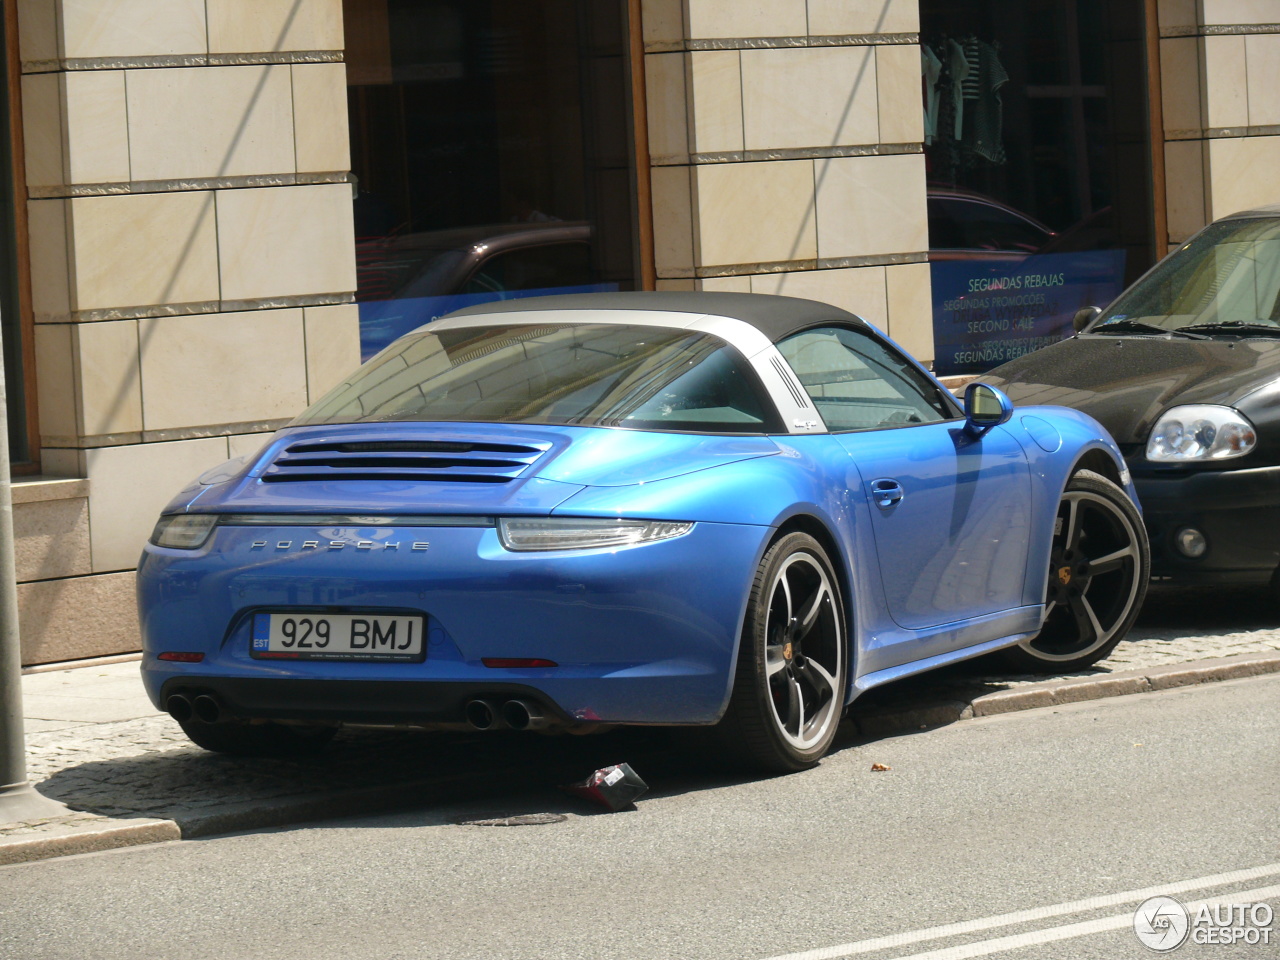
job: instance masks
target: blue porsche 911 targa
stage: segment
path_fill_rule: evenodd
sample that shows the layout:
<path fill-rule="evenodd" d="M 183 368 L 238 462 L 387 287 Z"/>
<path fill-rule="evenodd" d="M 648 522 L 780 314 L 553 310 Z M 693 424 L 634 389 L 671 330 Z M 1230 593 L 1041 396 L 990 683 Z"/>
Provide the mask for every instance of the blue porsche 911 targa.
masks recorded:
<path fill-rule="evenodd" d="M 963 407 L 922 367 L 860 318 L 824 303 L 751 294 L 618 293 L 509 301 L 463 310 L 398 339 L 276 435 L 257 454 L 216 467 L 175 498 L 159 520 L 137 571 L 147 691 L 201 747 L 237 754 L 277 754 L 318 748 L 343 723 L 463 730 L 584 730 L 617 724 L 714 726 L 713 740 L 755 767 L 783 772 L 813 765 L 829 747 L 844 709 L 861 691 L 938 666 L 996 651 L 1021 669 L 1077 669 L 1106 656 L 1133 623 L 1150 569 L 1144 529 L 1119 449 L 1094 419 L 1063 407 L 1017 408 L 992 386 L 971 385 Z"/>

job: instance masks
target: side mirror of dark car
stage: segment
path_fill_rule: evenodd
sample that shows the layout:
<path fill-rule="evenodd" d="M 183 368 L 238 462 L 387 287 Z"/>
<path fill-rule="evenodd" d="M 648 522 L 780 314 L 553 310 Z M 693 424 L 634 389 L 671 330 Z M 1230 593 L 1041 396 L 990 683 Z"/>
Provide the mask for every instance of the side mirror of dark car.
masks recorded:
<path fill-rule="evenodd" d="M 1083 332 L 1101 313 L 1101 309 L 1096 306 L 1086 306 L 1077 311 L 1073 318 L 1072 325 L 1075 332 Z"/>
<path fill-rule="evenodd" d="M 988 384 L 982 383 L 972 383 L 966 388 L 964 400 L 966 427 L 971 434 L 980 434 L 995 426 L 1005 423 L 1011 418 L 1014 407 L 1012 401 L 1003 392 Z"/>

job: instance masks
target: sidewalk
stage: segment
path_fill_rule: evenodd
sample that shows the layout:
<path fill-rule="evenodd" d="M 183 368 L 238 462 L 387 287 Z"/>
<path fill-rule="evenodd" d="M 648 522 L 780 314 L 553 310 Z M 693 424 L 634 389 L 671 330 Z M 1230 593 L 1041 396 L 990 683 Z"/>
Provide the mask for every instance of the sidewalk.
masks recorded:
<path fill-rule="evenodd" d="M 623 750 L 631 758 L 670 749 L 662 731 L 633 729 L 602 737 L 420 735 L 409 732 L 343 731 L 323 757 L 304 761 L 230 759 L 190 746 L 175 721 L 155 710 L 143 694 L 136 661 L 27 674 L 23 679 L 29 774 L 41 793 L 78 811 L 61 820 L 0 827 L 0 864 L 97 849 L 385 810 L 463 796 L 484 796 L 498 800 L 514 785 L 560 783 Z M 878 690 L 859 700 L 850 721 L 849 738 L 879 737 L 977 716 L 1280 671 L 1280 607 L 1256 591 L 1184 592 L 1154 589 L 1138 624 L 1110 659 L 1083 674 L 1053 678 L 984 675 L 980 664 L 963 664 Z"/>

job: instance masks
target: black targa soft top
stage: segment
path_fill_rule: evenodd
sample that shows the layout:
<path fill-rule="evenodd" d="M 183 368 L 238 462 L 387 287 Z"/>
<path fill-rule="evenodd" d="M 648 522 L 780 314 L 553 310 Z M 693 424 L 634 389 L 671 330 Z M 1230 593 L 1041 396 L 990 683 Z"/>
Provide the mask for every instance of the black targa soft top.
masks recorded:
<path fill-rule="evenodd" d="M 1220 218 L 1218 220 L 1224 220 L 1258 218 L 1280 218 L 1280 204 L 1271 204 L 1239 211 Z"/>
<path fill-rule="evenodd" d="M 572 310 L 653 311 L 718 316 L 740 320 L 754 326 L 775 344 L 794 332 L 829 322 L 836 322 L 866 326 L 865 321 L 853 314 L 832 305 L 810 300 L 776 295 L 720 292 L 613 292 L 524 298 L 487 303 L 459 310 L 440 319 L 479 315 Z"/>

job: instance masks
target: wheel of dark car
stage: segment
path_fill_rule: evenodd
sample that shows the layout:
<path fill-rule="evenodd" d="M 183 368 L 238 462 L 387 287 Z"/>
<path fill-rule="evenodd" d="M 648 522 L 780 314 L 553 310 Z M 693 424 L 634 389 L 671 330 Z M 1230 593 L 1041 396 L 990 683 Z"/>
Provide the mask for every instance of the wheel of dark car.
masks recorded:
<path fill-rule="evenodd" d="M 193 720 L 180 722 L 183 731 L 192 742 L 207 750 L 237 756 L 268 757 L 286 757 L 301 756 L 317 752 L 327 745 L 336 732 L 337 727 L 271 723 L 248 723 L 230 722 L 213 724 Z"/>
<path fill-rule="evenodd" d="M 767 551 L 759 567 L 750 594 L 731 701 L 718 730 L 722 744 L 737 759 L 754 768 L 775 772 L 791 772 L 815 765 L 830 747 L 843 712 L 847 661 L 843 606 L 834 569 L 819 541 L 799 531 L 782 537 Z"/>
<path fill-rule="evenodd" d="M 1150 571 L 1149 547 L 1141 517 L 1126 493 L 1101 475 L 1082 469 L 1070 479 L 1059 506 L 1052 546 L 1046 600 L 1046 618 L 1038 636 L 1004 652 L 1004 660 L 1011 666 L 1036 672 L 1058 672 L 1084 668 L 1108 656 L 1132 626 L 1144 599 Z"/>

